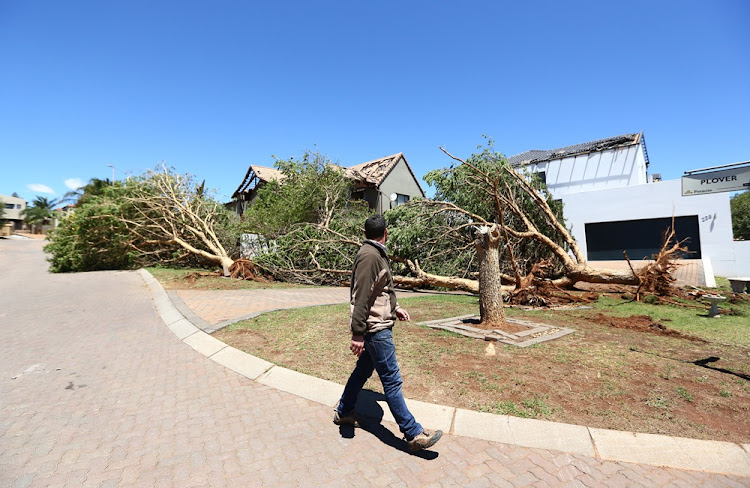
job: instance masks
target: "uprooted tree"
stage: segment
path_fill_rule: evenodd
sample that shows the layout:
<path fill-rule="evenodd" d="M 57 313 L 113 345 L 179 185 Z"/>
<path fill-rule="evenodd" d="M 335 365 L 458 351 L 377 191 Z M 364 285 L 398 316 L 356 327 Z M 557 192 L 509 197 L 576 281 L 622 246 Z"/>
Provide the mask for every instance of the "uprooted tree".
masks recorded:
<path fill-rule="evenodd" d="M 169 248 L 176 248 L 182 255 L 191 254 L 222 267 L 224 275 L 228 276 L 234 260 L 229 254 L 218 232 L 217 221 L 226 215 L 223 208 L 219 203 L 205 195 L 204 184 L 197 185 L 191 176 L 174 173 L 164 165 L 160 171 L 150 171 L 142 178 L 134 182 L 132 190 L 125 200 L 132 206 L 131 216 L 122 216 L 121 221 L 135 238 L 131 243 L 139 253 L 144 254 Z"/>
<path fill-rule="evenodd" d="M 542 290 L 564 294 L 578 282 L 653 286 L 649 283 L 668 283 L 668 266 L 663 266 L 682 248 L 666 240 L 659 259 L 641 270 L 603 270 L 590 267 L 575 240 L 564 225 L 561 203 L 552 199 L 544 184 L 533 175 L 518 173 L 491 145 L 464 161 L 445 151 L 458 165 L 428 173 L 425 179 L 436 188 L 436 200 L 416 200 L 385 213 L 389 223 L 389 248 L 396 263 L 394 281 L 401 286 L 414 287 L 430 286 L 467 290 L 479 294 L 482 325 L 489 328 L 504 322 L 501 289 L 528 303 L 544 303 Z M 342 244 L 356 246 L 360 245 L 362 216 L 352 217 L 347 206 L 343 206 L 325 226 L 319 221 L 295 224 L 277 239 L 278 250 L 260 261 L 283 279 L 305 282 L 330 282 L 345 279 L 350 270 L 353 253 L 342 249 Z"/>
<path fill-rule="evenodd" d="M 577 243 L 565 226 L 559 203 L 553 200 L 543 184 L 532 174 L 520 174 L 500 154 L 493 151 L 491 146 L 465 161 L 443 150 L 458 166 L 428 173 L 425 179 L 437 188 L 436 197 L 441 200 L 415 202 L 411 204 L 417 211 L 411 220 L 421 222 L 420 229 L 432 225 L 436 229 L 419 245 L 428 262 L 441 255 L 455 255 L 460 250 L 470 250 L 474 245 L 479 262 L 478 286 L 482 324 L 489 326 L 503 321 L 500 291 L 502 279 L 513 285 L 509 289 L 512 297 L 532 302 L 541 300 L 551 289 L 562 294 L 579 282 L 632 285 L 656 294 L 667 294 L 672 280 L 668 273 L 674 268 L 673 260 L 685 250 L 681 242 L 674 242 L 674 227 L 668 230 L 661 250 L 653 262 L 640 269 L 618 270 L 595 269 L 590 267 Z M 462 282 L 423 271 L 416 260 L 405 259 L 415 282 L 450 288 L 465 286 Z M 502 249 L 501 261 L 507 263 L 503 274 L 497 262 Z M 447 236 L 453 243 L 446 248 L 440 241 Z"/>
<path fill-rule="evenodd" d="M 52 234 L 46 250 L 50 255 L 51 270 L 58 272 L 81 271 L 104 269 L 125 269 L 149 264 L 173 262 L 188 265 L 214 264 L 222 267 L 228 273 L 238 252 L 236 241 L 239 231 L 239 220 L 210 196 L 202 184 L 197 184 L 191 176 L 178 174 L 165 167 L 126 180 L 83 187 L 75 211 L 70 215 L 61 219 L 60 225 Z"/>

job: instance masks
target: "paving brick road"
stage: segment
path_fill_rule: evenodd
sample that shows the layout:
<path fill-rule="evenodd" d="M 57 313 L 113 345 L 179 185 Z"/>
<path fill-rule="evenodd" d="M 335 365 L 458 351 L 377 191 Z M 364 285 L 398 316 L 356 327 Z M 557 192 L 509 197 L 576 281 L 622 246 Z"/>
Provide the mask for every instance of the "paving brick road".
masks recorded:
<path fill-rule="evenodd" d="M 615 462 L 601 462 L 594 458 L 506 445 L 448 435 L 431 452 L 418 456 L 409 455 L 394 434 L 396 427 L 388 424 L 372 431 L 341 431 L 332 424 L 329 408 L 259 384 L 238 375 L 209 360 L 179 340 L 161 322 L 142 278 L 134 272 L 100 272 L 66 275 L 47 275 L 40 242 L 0 240 L 0 486 L 180 486 L 394 486 L 749 486 L 749 479 Z"/>

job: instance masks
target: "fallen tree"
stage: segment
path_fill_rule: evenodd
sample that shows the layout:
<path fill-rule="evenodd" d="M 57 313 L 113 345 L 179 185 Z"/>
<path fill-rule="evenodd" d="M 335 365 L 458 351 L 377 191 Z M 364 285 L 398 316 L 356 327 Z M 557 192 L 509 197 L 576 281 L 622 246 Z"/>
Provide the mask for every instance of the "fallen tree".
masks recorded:
<path fill-rule="evenodd" d="M 177 260 L 189 254 L 222 267 L 224 276 L 229 276 L 234 260 L 227 251 L 223 241 L 219 236 L 219 220 L 231 218 L 219 203 L 205 195 L 203 184 L 197 185 L 191 176 L 176 174 L 164 166 L 158 171 L 149 171 L 145 176 L 129 182 L 129 191 L 125 199 L 131 210 L 119 217 L 131 235 L 130 246 L 137 252 L 143 255 L 162 252 L 173 248 Z"/>

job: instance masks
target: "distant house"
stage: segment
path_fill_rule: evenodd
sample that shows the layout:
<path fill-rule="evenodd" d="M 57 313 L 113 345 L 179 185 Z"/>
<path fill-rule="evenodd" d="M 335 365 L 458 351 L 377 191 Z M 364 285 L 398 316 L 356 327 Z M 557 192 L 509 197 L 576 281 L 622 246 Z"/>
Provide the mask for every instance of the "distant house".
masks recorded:
<path fill-rule="evenodd" d="M 638 185 L 647 183 L 647 175 L 649 160 L 643 133 L 634 133 L 548 150 L 530 150 L 507 159 L 512 166 L 524 168 L 537 174 L 546 185 L 552 194 L 559 198 L 567 194 L 593 190 Z"/>
<path fill-rule="evenodd" d="M 345 174 L 355 182 L 355 188 L 353 198 L 366 200 L 371 208 L 379 214 L 383 212 L 417 197 L 424 198 L 425 194 L 412 170 L 403 154 L 403 152 L 360 164 L 347 168 Z"/>
<path fill-rule="evenodd" d="M 353 181 L 355 187 L 352 193 L 352 199 L 361 199 L 367 201 L 371 209 L 381 214 L 387 210 L 417 197 L 424 198 L 425 194 L 402 152 L 393 155 L 345 168 L 345 175 Z M 247 208 L 256 199 L 259 188 L 271 181 L 283 182 L 285 175 L 277 169 L 255 165 L 251 165 L 248 170 L 242 182 L 232 196 L 232 202 L 226 205 L 239 215 L 243 215 Z"/>
<path fill-rule="evenodd" d="M 674 215 L 677 240 L 689 239 L 686 243 L 691 252 L 684 258 L 702 261 L 705 278 L 702 283 L 713 284 L 713 272 L 721 276 L 750 273 L 750 243 L 733 243 L 728 193 L 682 196 L 681 179 L 662 181 L 660 174 L 648 174 L 650 164 L 643 133 L 623 135 L 549 150 L 530 150 L 507 159 L 515 168 L 537 173 L 545 182 L 553 197 L 563 200 L 566 224 L 589 261 L 624 260 L 623 250 L 632 260 L 648 259 L 659 250 L 665 230 L 670 226 Z"/>
<path fill-rule="evenodd" d="M 256 165 L 250 165 L 244 179 L 232 196 L 232 201 L 227 206 L 241 216 L 257 197 L 258 190 L 271 181 L 283 181 L 285 177 L 284 173 L 274 168 L 267 167 Z"/>
<path fill-rule="evenodd" d="M 27 205 L 26 201 L 24 199 L 16 197 L 4 195 L 0 195 L 0 201 L 5 209 L 3 220 L 11 223 L 14 230 L 20 230 L 24 228 L 24 222 L 22 212 L 26 209 Z"/>

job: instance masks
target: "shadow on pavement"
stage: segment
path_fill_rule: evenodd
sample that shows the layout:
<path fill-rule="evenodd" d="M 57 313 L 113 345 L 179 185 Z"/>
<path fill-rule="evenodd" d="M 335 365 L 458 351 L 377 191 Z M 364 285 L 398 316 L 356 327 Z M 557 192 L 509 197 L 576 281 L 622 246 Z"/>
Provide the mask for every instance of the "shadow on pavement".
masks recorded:
<path fill-rule="evenodd" d="M 414 453 L 409 451 L 405 440 L 394 435 L 393 432 L 382 425 L 383 414 L 383 410 L 377 402 L 386 400 L 384 395 L 368 390 L 362 390 L 359 395 L 355 410 L 361 429 L 371 434 L 377 438 L 383 443 L 408 454 L 428 460 L 436 459 L 439 455 L 436 451 L 425 450 Z M 344 438 L 353 438 L 355 435 L 355 430 L 353 426 L 343 425 L 339 427 L 340 435 Z"/>

